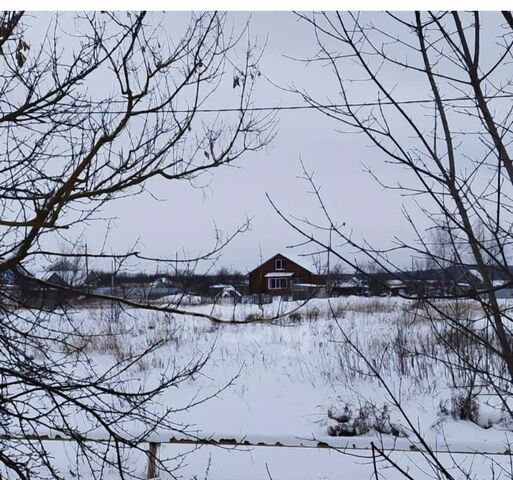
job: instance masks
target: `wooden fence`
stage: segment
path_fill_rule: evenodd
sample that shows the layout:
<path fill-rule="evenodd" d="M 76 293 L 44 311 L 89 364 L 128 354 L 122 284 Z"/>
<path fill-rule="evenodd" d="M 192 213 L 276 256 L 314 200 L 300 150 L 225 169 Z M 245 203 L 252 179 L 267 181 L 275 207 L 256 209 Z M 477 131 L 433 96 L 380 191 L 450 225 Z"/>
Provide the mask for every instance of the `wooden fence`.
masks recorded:
<path fill-rule="evenodd" d="M 158 475 L 158 466 L 159 452 L 161 445 L 173 444 L 221 446 L 234 448 L 241 447 L 260 448 L 258 447 L 285 448 L 330 449 L 342 452 L 352 450 L 369 452 L 373 450 L 372 438 L 350 437 L 333 437 L 334 445 L 322 440 L 310 439 L 299 439 L 294 443 L 288 443 L 277 437 L 253 438 L 249 439 L 233 437 L 229 434 L 222 437 L 216 438 L 179 437 L 151 438 L 139 442 L 148 444 L 146 476 L 148 480 L 155 479 Z M 62 437 L 58 435 L 53 436 L 47 435 L 25 435 L 21 436 L 9 435 L 0 435 L 1 440 L 75 442 L 75 439 Z M 453 449 L 433 448 L 432 453 L 438 453 L 477 455 L 487 454 L 492 455 L 512 455 L 510 450 L 483 452 L 473 451 L 468 448 L 457 448 Z M 406 439 L 404 443 L 398 444 L 394 441 L 388 446 L 383 444 L 379 446 L 380 450 L 393 452 L 416 452 L 420 453 L 424 452 L 418 445 Z M 109 438 L 95 437 L 91 438 L 82 438 L 81 440 L 86 442 L 109 443 Z"/>

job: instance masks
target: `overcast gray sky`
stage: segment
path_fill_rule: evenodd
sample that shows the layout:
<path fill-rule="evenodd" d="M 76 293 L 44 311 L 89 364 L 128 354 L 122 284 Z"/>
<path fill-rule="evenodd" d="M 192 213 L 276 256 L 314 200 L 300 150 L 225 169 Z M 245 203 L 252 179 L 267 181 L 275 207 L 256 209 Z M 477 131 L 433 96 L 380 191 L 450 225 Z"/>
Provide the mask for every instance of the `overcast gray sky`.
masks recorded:
<path fill-rule="evenodd" d="M 376 150 L 361 136 L 337 133 L 339 126 L 313 109 L 279 112 L 277 135 L 268 149 L 242 157 L 235 166 L 215 170 L 214 175 L 202 178 L 209 186 L 204 189 L 192 189 L 188 183 L 153 183 L 152 192 L 162 201 L 156 201 L 148 196 L 116 201 L 107 212 L 118 217 L 109 241 L 115 249 L 123 249 L 138 238 L 145 252 L 152 255 L 171 256 L 183 250 L 191 254 L 209 249 L 214 223 L 225 233 L 232 231 L 249 216 L 253 228 L 232 242 L 225 250 L 222 264 L 245 271 L 253 269 L 259 261 L 260 249 L 264 258 L 279 252 L 286 253 L 288 245 L 295 243 L 299 238 L 275 213 L 266 198 L 267 192 L 284 212 L 315 219 L 320 209 L 308 191 L 306 183 L 298 178 L 301 173 L 300 156 L 309 169 L 315 170 L 317 180 L 335 218 L 345 222 L 357 238 L 364 238 L 380 246 L 387 246 L 395 234 L 407 238 L 410 234 L 400 213 L 402 202 L 397 193 L 385 190 L 364 171 L 363 164 L 372 164 L 377 172 L 390 174 Z M 325 76 L 288 57 L 304 57 L 316 52 L 312 29 L 291 13 L 270 12 L 251 14 L 251 34 L 266 47 L 261 63 L 262 76 L 253 99 L 256 106 L 302 104 L 302 99 L 275 86 L 269 80 L 284 87 L 294 84 L 322 92 L 330 82 L 330 72 L 326 69 Z M 249 15 L 232 13 L 228 17 L 240 27 Z M 94 245 L 94 231 L 88 231 L 88 241 Z M 170 26 L 176 20 L 169 13 Z"/>
<path fill-rule="evenodd" d="M 152 193 L 158 200 L 147 195 L 117 200 L 104 209 L 104 215 L 116 217 L 107 242 L 114 251 L 123 251 L 139 239 L 138 250 L 152 256 L 173 257 L 184 252 L 192 256 L 207 251 L 212 244 L 214 225 L 228 235 L 250 216 L 252 230 L 239 236 L 225 249 L 221 264 L 246 272 L 254 268 L 259 262 L 260 252 L 265 259 L 279 252 L 287 254 L 287 246 L 302 240 L 273 210 L 266 198 L 267 192 L 284 213 L 314 220 L 320 216 L 320 210 L 305 181 L 298 178 L 301 174 L 300 157 L 309 170 L 314 170 L 317 183 L 334 218 L 346 224 L 346 232 L 352 231 L 354 239 L 364 239 L 378 248 L 390 247 L 394 235 L 410 242 L 414 237 L 401 212 L 406 200 L 398 192 L 384 189 L 365 170 L 366 164 L 385 182 L 393 183 L 405 175 L 400 168 L 386 163 L 383 155 L 364 136 L 340 132 L 341 125 L 313 110 L 294 110 L 278 112 L 277 136 L 265 150 L 245 155 L 231 166 L 218 169 L 202 177 L 201 182 L 209 186 L 194 189 L 186 182 L 153 181 L 149 186 Z M 298 105 L 303 103 L 299 96 L 283 90 L 293 84 L 300 88 L 306 88 L 319 98 L 337 101 L 337 90 L 330 69 L 319 64 L 309 66 L 292 58 L 308 58 L 317 51 L 312 27 L 290 12 L 256 12 L 249 15 L 245 13 L 230 13 L 227 20 L 240 30 L 250 16 L 250 34 L 265 50 L 259 66 L 263 76 L 258 81 L 253 99 L 255 106 Z M 104 240 L 104 224 L 83 227 L 90 251 L 99 250 Z M 427 97 L 413 77 L 401 79 L 400 96 L 404 99 Z M 164 22 L 171 36 L 189 18 L 187 13 L 167 13 Z M 233 97 L 221 93 L 211 101 L 220 107 L 233 107 Z M 369 96 L 363 83 L 354 83 L 353 98 L 365 101 Z M 388 21 L 383 13 L 371 14 L 377 25 Z M 409 264 L 410 259 L 403 254 L 398 254 L 395 259 L 401 264 Z M 228 71 L 226 83 L 231 85 L 232 72 Z M 305 253 L 306 249 L 295 249 L 294 254 Z M 351 251 L 342 249 L 342 253 L 352 255 Z"/>

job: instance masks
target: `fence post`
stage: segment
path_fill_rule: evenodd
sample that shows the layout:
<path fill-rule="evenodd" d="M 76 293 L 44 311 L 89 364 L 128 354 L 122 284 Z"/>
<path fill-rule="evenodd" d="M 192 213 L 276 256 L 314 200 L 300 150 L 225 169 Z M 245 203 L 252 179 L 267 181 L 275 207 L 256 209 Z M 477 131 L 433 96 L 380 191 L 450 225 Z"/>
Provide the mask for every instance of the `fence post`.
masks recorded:
<path fill-rule="evenodd" d="M 160 443 L 150 442 L 149 444 L 148 457 L 147 478 L 148 480 L 153 479 L 157 477 L 157 468 L 158 450 L 160 446 Z"/>

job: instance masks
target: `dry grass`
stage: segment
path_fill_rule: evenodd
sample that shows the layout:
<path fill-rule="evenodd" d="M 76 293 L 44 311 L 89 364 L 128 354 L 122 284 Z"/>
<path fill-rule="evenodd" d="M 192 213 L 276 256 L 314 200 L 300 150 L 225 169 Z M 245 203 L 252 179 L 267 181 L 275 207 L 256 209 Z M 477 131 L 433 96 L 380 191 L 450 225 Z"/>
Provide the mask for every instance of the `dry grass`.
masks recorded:
<path fill-rule="evenodd" d="M 91 310 L 90 328 L 79 335 L 69 334 L 66 350 L 77 355 L 101 353 L 110 355 L 120 362 L 133 357 L 156 341 L 172 346 L 172 355 L 178 355 L 181 348 L 187 348 L 188 356 L 199 344 L 204 349 L 217 338 L 227 334 L 241 339 L 265 336 L 266 340 L 280 347 L 279 351 L 296 352 L 297 359 L 295 369 L 303 376 L 303 380 L 315 386 L 320 382 L 333 385 L 340 382 L 349 385 L 362 381 L 376 383 L 377 379 L 369 374 L 369 364 L 390 381 L 400 378 L 409 383 L 412 392 L 435 392 L 441 385 L 456 386 L 465 385 L 468 380 L 463 368 L 466 358 L 479 363 L 486 353 L 460 326 L 467 328 L 477 328 L 474 323 L 482 314 L 477 303 L 469 301 L 441 302 L 430 309 L 417 302 L 408 302 L 392 298 L 346 298 L 331 302 L 312 302 L 278 322 L 253 324 L 213 324 L 205 320 L 177 319 L 167 316 L 138 311 L 142 318 L 133 318 L 134 311 L 122 312 L 108 308 Z M 254 355 L 251 361 L 263 363 L 264 368 L 274 368 L 279 360 L 258 348 L 254 353 L 243 351 L 234 359 L 232 353 L 221 352 L 223 359 L 232 363 L 245 363 L 247 355 Z M 137 367 L 142 371 L 152 368 L 165 368 L 171 357 L 158 352 L 138 362 Z M 303 344 L 300 335 L 292 341 L 287 329 L 280 329 L 280 325 L 301 329 L 311 339 L 311 344 Z M 488 366 L 496 372 L 503 372 L 503 365 L 499 358 L 487 356 Z M 249 321 L 261 318 L 261 313 L 246 313 L 242 309 L 238 314 Z M 344 341 L 339 325 L 354 344 Z M 355 349 L 355 345 L 366 355 L 363 359 Z M 453 321 L 448 323 L 445 316 L 450 316 Z M 335 315 L 339 324 L 332 320 Z"/>

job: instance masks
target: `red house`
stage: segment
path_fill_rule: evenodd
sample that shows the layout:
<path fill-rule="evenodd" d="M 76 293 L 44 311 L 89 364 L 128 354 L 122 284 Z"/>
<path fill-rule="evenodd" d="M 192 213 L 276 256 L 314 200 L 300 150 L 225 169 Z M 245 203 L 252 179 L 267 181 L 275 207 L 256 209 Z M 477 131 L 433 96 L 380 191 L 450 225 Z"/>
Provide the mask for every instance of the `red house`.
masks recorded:
<path fill-rule="evenodd" d="M 249 273 L 249 294 L 267 294 L 279 296 L 292 295 L 292 286 L 296 284 L 307 285 L 321 285 L 323 280 L 321 276 L 316 275 L 302 266 L 281 254 L 276 254 Z"/>

